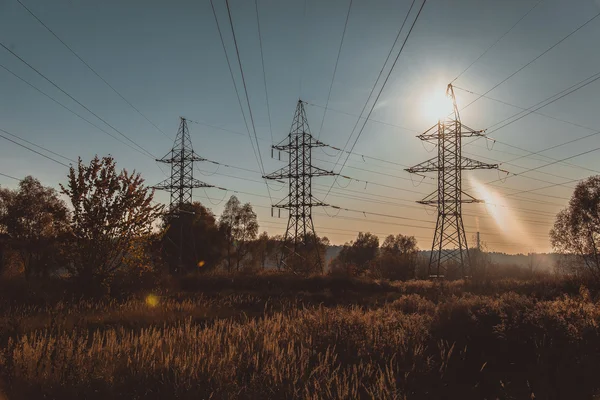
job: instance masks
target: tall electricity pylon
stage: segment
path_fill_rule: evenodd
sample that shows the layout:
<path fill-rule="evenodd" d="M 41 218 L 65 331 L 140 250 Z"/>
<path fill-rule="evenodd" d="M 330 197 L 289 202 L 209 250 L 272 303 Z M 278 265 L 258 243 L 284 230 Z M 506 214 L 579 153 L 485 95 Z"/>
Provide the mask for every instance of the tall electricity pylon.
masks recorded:
<path fill-rule="evenodd" d="M 205 159 L 196 155 L 192 147 L 192 143 L 187 124 L 187 120 L 183 117 L 180 117 L 180 125 L 171 151 L 162 158 L 155 161 L 171 165 L 171 176 L 157 185 L 153 186 L 154 189 L 163 190 L 170 192 L 170 201 L 169 214 L 179 219 L 180 231 L 178 249 L 179 264 L 178 268 L 180 271 L 183 267 L 184 255 L 184 235 L 183 231 L 184 219 L 189 219 L 193 213 L 184 209 L 184 205 L 189 205 L 193 203 L 192 194 L 194 188 L 205 188 L 214 186 L 205 183 L 193 178 L 194 161 L 205 161 Z M 193 237 L 189 237 L 192 242 L 190 247 L 194 246 L 193 241 Z"/>
<path fill-rule="evenodd" d="M 405 170 L 411 173 L 438 172 L 438 189 L 418 203 L 428 205 L 437 205 L 438 215 L 429 264 L 429 277 L 442 278 L 445 274 L 450 264 L 458 264 L 463 277 L 469 276 L 466 269 L 470 264 L 467 242 L 462 216 L 462 204 L 483 202 L 462 191 L 462 170 L 493 169 L 497 168 L 498 164 L 487 164 L 462 156 L 462 138 L 485 136 L 484 131 L 476 131 L 462 124 L 460 118 L 452 85 L 448 84 L 446 95 L 452 100 L 453 112 L 446 118 L 442 120 L 425 132 L 417 137 L 424 141 L 437 142 L 438 156 Z"/>
<path fill-rule="evenodd" d="M 323 266 L 319 253 L 318 239 L 315 232 L 312 216 L 312 208 L 318 206 L 326 206 L 326 204 L 316 199 L 312 194 L 312 177 L 336 175 L 331 171 L 327 171 L 312 165 L 312 148 L 326 146 L 325 144 L 313 138 L 309 128 L 303 102 L 299 99 L 289 135 L 279 144 L 272 146 L 273 150 L 283 151 L 289 153 L 289 161 L 287 166 L 273 173 L 264 176 L 264 178 L 275 180 L 288 179 L 289 187 L 289 195 L 271 207 L 289 210 L 289 217 L 278 266 L 294 271 L 308 272 L 316 268 L 322 272 Z M 312 251 L 316 255 L 313 262 L 309 256 Z"/>

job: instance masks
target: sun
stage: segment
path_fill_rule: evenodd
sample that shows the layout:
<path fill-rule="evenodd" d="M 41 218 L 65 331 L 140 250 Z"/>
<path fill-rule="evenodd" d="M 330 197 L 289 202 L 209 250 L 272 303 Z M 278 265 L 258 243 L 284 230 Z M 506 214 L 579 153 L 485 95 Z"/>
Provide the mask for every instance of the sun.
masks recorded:
<path fill-rule="evenodd" d="M 435 122 L 443 119 L 451 113 L 453 109 L 453 104 L 451 98 L 447 96 L 444 91 L 433 91 L 423 96 L 421 103 L 421 113 L 428 121 Z"/>

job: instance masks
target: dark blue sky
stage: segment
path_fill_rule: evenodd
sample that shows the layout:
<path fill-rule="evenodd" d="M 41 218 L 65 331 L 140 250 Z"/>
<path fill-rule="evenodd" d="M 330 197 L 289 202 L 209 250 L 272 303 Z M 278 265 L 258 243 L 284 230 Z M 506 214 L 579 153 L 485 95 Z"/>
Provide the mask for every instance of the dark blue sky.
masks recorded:
<path fill-rule="evenodd" d="M 22 0 L 34 13 L 161 130 L 174 137 L 180 114 L 201 124 L 190 124 L 195 150 L 204 157 L 227 164 L 258 171 L 208 0 L 196 1 L 162 1 Z M 354 151 L 404 165 L 413 165 L 432 156 L 414 136 L 436 122 L 423 110 L 428 98 L 439 92 L 536 4 L 538 0 L 428 0 L 371 118 L 388 124 L 368 122 Z M 298 97 L 315 105 L 306 106 L 313 134 L 319 130 L 327 97 L 349 2 L 345 0 L 305 1 L 290 1 L 260 0 L 259 5 L 273 136 L 277 143 L 287 135 Z M 0 0 L 0 41 L 106 121 L 159 158 L 165 154 L 173 143 L 113 92 L 19 5 L 16 0 Z M 320 138 L 333 146 L 343 147 L 357 120 L 352 114 L 359 114 L 410 5 L 410 1 L 354 0 L 329 105 L 334 111 L 327 112 Z M 120 167 L 141 171 L 149 184 L 165 179 L 155 162 L 110 137 L 65 110 L 0 68 L 0 128 L 71 158 L 113 154 Z M 326 201 L 345 207 L 427 220 L 410 228 L 405 221 L 345 212 L 334 220 L 315 209 L 316 226 L 336 244 L 352 239 L 358 227 L 383 235 L 390 233 L 415 234 L 423 248 L 429 247 L 433 217 L 411 203 L 433 190 L 430 179 L 415 188 L 406 174 L 399 165 L 351 155 L 343 174 L 396 188 L 352 182 L 346 191 L 336 185 Z M 600 2 L 592 0 L 543 0 L 528 16 L 455 82 L 456 86 L 479 93 L 487 91 L 599 12 Z M 496 99 L 526 108 L 600 71 L 600 18 L 596 19 L 487 95 Z M 502 199 L 501 211 L 474 205 L 465 209 L 469 236 L 479 227 L 490 248 L 502 251 L 548 250 L 547 234 L 554 215 L 565 203 L 572 189 L 559 187 Z M 502 141 L 534 152 L 584 135 L 600 128 L 600 82 L 594 83 L 538 111 L 546 116 L 533 114 L 491 135 Z M 271 136 L 267 114 L 254 1 L 231 0 L 232 15 L 266 171 L 278 169 L 282 164 L 270 158 Z M 207 176 L 196 174 L 197 178 L 225 188 L 260 195 L 238 194 L 241 200 L 255 203 L 262 229 L 281 234 L 285 220 L 270 218 L 268 192 L 258 173 L 208 165 L 200 166 Z M 31 174 L 52 187 L 64 182 L 67 169 L 2 139 L 0 150 L 0 172 L 19 177 Z M 112 134 L 118 135 L 4 50 L 0 48 L 0 63 Z M 462 112 L 463 123 L 482 130 L 519 111 L 514 107 L 482 98 Z M 587 176 L 599 168 L 596 152 L 569 160 L 587 169 L 557 164 L 524 175 L 556 183 Z M 524 152 L 498 143 L 490 152 L 482 140 L 464 148 L 469 157 L 507 161 Z M 497 200 L 510 192 L 549 185 L 519 176 L 498 187 L 485 186 L 490 193 L 477 193 Z M 242 86 L 224 1 L 214 0 L 238 88 Z M 595 136 L 542 154 L 558 159 L 600 146 L 600 138 Z M 550 162 L 525 158 L 501 167 L 515 173 Z M 324 168 L 332 169 L 335 159 L 317 149 L 314 156 Z M 499 178 L 494 170 L 469 174 L 484 183 Z M 324 177 L 315 188 L 315 195 L 322 198 L 333 180 Z M 197 190 L 198 199 L 220 214 L 223 203 L 212 206 L 203 190 Z M 476 96 L 457 89 L 459 106 L 470 103 Z M 207 193 L 215 204 L 228 193 L 208 188 Z M 17 182 L 0 176 L 0 184 L 13 188 Z M 284 196 L 285 189 L 270 192 L 275 201 Z M 168 195 L 159 193 L 157 199 L 166 203 Z M 516 234 L 527 238 L 514 243 Z M 464 187 L 473 185 L 467 176 Z M 381 176 L 364 170 L 385 172 Z M 567 124 L 549 116 L 580 125 Z"/>

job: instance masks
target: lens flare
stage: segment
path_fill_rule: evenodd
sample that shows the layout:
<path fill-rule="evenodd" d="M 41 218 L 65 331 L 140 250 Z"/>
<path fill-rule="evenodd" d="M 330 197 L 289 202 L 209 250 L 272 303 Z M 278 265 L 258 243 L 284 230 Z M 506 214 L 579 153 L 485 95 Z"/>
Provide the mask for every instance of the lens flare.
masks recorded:
<path fill-rule="evenodd" d="M 145 299 L 145 303 L 150 307 L 153 308 L 159 305 L 159 297 L 153 294 L 149 294 Z"/>
<path fill-rule="evenodd" d="M 490 189 L 472 177 L 470 177 L 470 183 L 477 193 L 479 199 L 484 200 L 487 214 L 491 216 L 504 237 L 509 238 L 514 243 L 519 243 L 527 246 L 531 246 L 531 237 L 523 225 L 515 217 L 504 197 Z M 479 230 L 479 222 L 477 218 L 477 224 Z"/>

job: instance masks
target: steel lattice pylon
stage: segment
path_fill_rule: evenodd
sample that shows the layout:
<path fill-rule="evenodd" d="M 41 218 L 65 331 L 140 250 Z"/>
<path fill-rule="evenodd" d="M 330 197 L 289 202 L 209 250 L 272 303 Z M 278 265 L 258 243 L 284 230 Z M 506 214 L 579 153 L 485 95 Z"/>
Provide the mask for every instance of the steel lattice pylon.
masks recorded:
<path fill-rule="evenodd" d="M 299 99 L 289 135 L 277 145 L 272 146 L 273 149 L 289 153 L 289 162 L 287 166 L 271 174 L 265 176 L 263 178 L 277 180 L 288 179 L 289 185 L 289 192 L 288 196 L 273 206 L 274 208 L 285 209 L 289 210 L 289 217 L 278 266 L 297 272 L 298 271 L 308 272 L 314 269 L 314 265 L 306 265 L 311 262 L 308 256 L 310 252 L 314 250 L 316 267 L 322 272 L 323 268 L 318 249 L 318 242 L 314 227 L 312 216 L 312 208 L 316 206 L 326 206 L 312 195 L 312 178 L 318 176 L 330 176 L 335 174 L 312 165 L 312 148 L 326 146 L 325 144 L 313 138 L 309 128 L 303 102 Z"/>
<path fill-rule="evenodd" d="M 445 276 L 448 265 L 454 263 L 458 265 L 463 277 L 469 276 L 464 267 L 470 266 L 468 249 L 465 231 L 462 218 L 462 204 L 483 202 L 462 191 L 462 170 L 495 169 L 499 165 L 482 163 L 462 156 L 462 138 L 484 136 L 484 131 L 476 131 L 462 124 L 460 118 L 452 85 L 448 84 L 446 95 L 451 98 L 453 105 L 453 113 L 443 121 L 442 120 L 422 134 L 417 137 L 425 141 L 436 142 L 438 149 L 438 156 L 405 170 L 411 173 L 438 172 L 438 186 L 437 190 L 418 203 L 428 205 L 437 205 L 438 213 L 429 266 L 429 276 L 439 278 Z"/>
<path fill-rule="evenodd" d="M 153 187 L 156 189 L 170 191 L 170 212 L 176 212 L 182 204 L 192 204 L 192 189 L 197 188 L 214 187 L 205 183 L 193 178 L 193 163 L 196 161 L 205 161 L 205 159 L 197 156 L 193 150 L 191 139 L 187 125 L 187 121 L 184 117 L 180 117 L 180 124 L 172 150 L 162 158 L 155 161 L 159 162 L 166 163 L 171 165 L 171 176 Z"/>
<path fill-rule="evenodd" d="M 190 135 L 187 124 L 187 120 L 184 117 L 180 117 L 180 125 L 171 151 L 162 158 L 155 161 L 171 165 L 171 176 L 157 185 L 153 186 L 154 189 L 163 190 L 170 192 L 170 200 L 169 215 L 179 218 L 179 224 L 180 228 L 178 250 L 179 264 L 178 269 L 182 271 L 184 260 L 184 252 L 190 256 L 186 258 L 186 263 L 188 258 L 195 262 L 195 257 L 191 255 L 195 250 L 193 239 L 193 235 L 188 235 L 186 244 L 183 230 L 184 222 L 191 228 L 191 218 L 193 213 L 184 209 L 184 205 L 191 205 L 193 201 L 192 194 L 194 188 L 204 188 L 213 186 L 193 178 L 194 161 L 205 161 L 205 159 L 196 155 L 193 149 Z"/>

